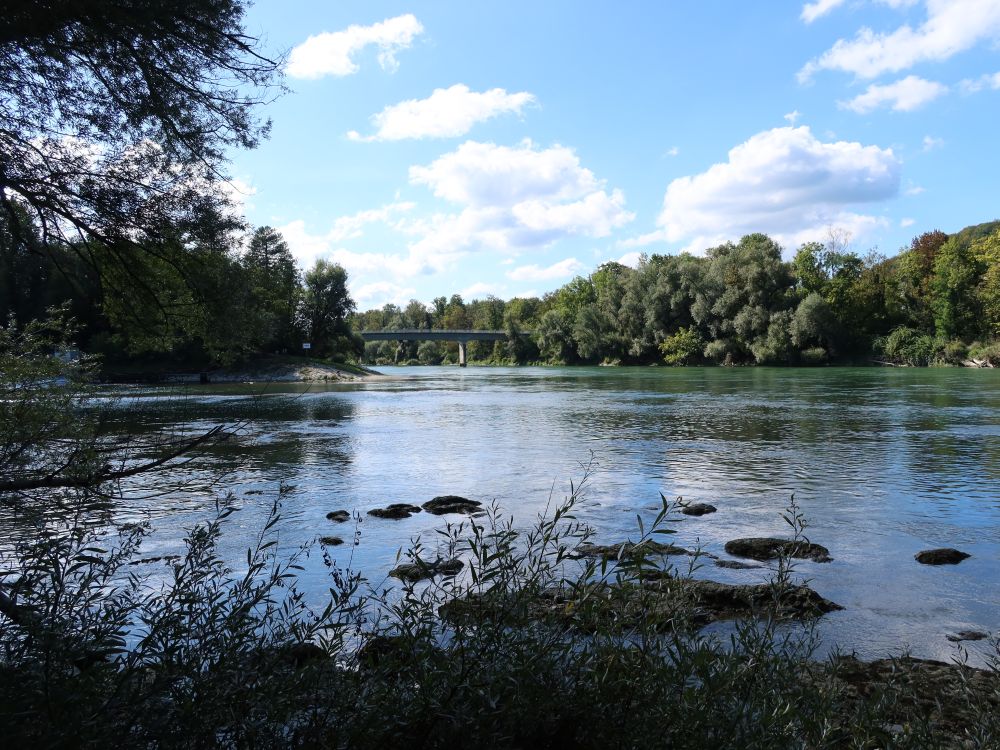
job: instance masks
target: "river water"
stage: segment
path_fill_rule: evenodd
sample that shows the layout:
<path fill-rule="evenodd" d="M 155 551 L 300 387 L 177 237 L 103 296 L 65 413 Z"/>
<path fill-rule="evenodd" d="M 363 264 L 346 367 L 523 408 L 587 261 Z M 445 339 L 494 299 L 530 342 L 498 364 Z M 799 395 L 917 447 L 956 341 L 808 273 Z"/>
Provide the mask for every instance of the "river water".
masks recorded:
<path fill-rule="evenodd" d="M 234 491 L 242 508 L 228 528 L 223 553 L 238 565 L 282 482 L 295 486 L 284 498 L 279 542 L 286 552 L 328 533 L 351 539 L 355 526 L 326 521 L 329 510 L 365 511 L 394 502 L 422 503 L 439 494 L 455 494 L 497 504 L 520 523 L 529 524 L 552 496 L 563 498 L 593 456 L 595 464 L 578 517 L 595 528 L 597 542 L 617 542 L 637 533 L 636 514 L 648 521 L 656 515 L 660 495 L 713 503 L 719 512 L 678 522 L 672 542 L 721 555 L 725 541 L 738 537 L 788 534 L 780 515 L 793 493 L 809 521 L 808 538 L 830 548 L 833 563 L 798 562 L 797 572 L 822 594 L 846 608 L 823 618 L 818 629 L 825 643 L 874 658 L 909 648 L 915 656 L 948 659 L 957 653 L 944 635 L 962 629 L 1000 630 L 1000 372 L 987 370 L 846 368 L 381 368 L 385 376 L 351 384 L 212 386 L 130 392 L 132 428 L 157 431 L 194 430 L 239 419 L 249 420 L 250 437 L 201 454 L 187 470 L 186 490 L 132 500 L 119 510 L 124 517 L 150 518 L 158 530 L 143 550 L 147 556 L 178 552 L 183 529 L 209 516 L 218 491 Z M 363 517 L 359 544 L 330 548 L 338 563 L 359 569 L 376 582 L 391 568 L 398 549 L 419 534 L 431 545 L 447 519 L 421 513 L 403 521 Z M 958 566 L 922 566 L 912 559 L 917 551 L 942 546 L 956 547 L 973 555 Z M 708 564 L 698 575 L 735 583 L 766 579 L 769 570 L 724 570 Z M 320 555 L 310 556 L 301 581 L 319 597 L 326 587 Z M 190 486 L 191 475 L 205 480 L 229 472 L 213 492 Z"/>

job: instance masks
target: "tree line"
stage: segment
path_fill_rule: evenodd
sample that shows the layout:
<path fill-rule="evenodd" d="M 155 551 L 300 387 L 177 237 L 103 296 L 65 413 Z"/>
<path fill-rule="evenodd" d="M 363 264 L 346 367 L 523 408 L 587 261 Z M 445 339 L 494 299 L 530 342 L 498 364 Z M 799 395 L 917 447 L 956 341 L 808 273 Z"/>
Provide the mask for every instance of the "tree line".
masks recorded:
<path fill-rule="evenodd" d="M 895 257 L 850 251 L 845 236 L 834 231 L 826 243 L 804 243 L 789 261 L 783 260 L 781 246 L 765 234 L 755 234 L 707 250 L 702 258 L 691 255 L 642 255 L 635 269 L 612 261 L 544 296 L 504 301 L 493 296 L 465 303 L 460 295 L 436 298 L 430 306 L 413 299 L 404 308 L 393 304 L 353 315 L 350 322 L 357 330 L 389 330 L 399 328 L 508 330 L 507 341 L 470 343 L 470 359 L 497 363 L 626 364 L 812 364 L 877 360 L 915 365 L 960 363 L 969 359 L 1000 365 L 1000 238 L 1000 221 L 968 227 L 952 236 L 936 230 L 919 235 Z M 458 346 L 435 342 L 368 342 L 364 357 L 370 364 L 455 362 Z M 516 334 L 530 330 L 528 338 Z"/>
<path fill-rule="evenodd" d="M 228 364 L 263 355 L 302 353 L 306 342 L 313 356 L 356 360 L 362 345 L 346 322 L 355 305 L 347 289 L 347 272 L 339 265 L 320 260 L 303 274 L 281 234 L 267 225 L 248 232 L 233 231 L 200 241 L 161 243 L 154 254 L 139 255 L 124 268 L 110 248 L 98 241 L 45 242 L 37 225 L 25 233 L 31 221 L 23 204 L 11 204 L 20 226 L 16 235 L 8 215 L 0 214 L 0 317 L 24 323 L 48 317 L 50 309 L 65 306 L 77 323 L 77 344 L 88 353 L 101 355 L 108 367 L 166 361 L 194 366 Z"/>

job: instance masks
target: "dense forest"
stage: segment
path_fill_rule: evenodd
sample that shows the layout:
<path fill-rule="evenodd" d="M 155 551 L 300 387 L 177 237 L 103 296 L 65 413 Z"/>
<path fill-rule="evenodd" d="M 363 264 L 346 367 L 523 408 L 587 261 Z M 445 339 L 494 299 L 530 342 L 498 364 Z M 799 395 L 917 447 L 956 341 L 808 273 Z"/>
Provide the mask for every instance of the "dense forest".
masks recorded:
<path fill-rule="evenodd" d="M 911 365 L 981 363 L 1000 364 L 1000 344 L 993 343 L 1000 330 L 1000 221 L 968 227 L 951 236 L 937 230 L 919 235 L 895 257 L 852 252 L 835 232 L 827 243 L 808 243 L 799 248 L 791 261 L 783 261 L 781 246 L 762 233 L 707 250 L 703 258 L 690 255 L 643 255 L 636 269 L 613 262 L 603 264 L 587 277 L 578 277 L 542 298 L 486 299 L 466 303 L 459 294 L 435 299 L 431 308 L 414 299 L 404 308 L 393 305 L 353 315 L 350 320 L 357 331 L 408 328 L 508 330 L 508 341 L 470 343 L 469 358 L 487 362 L 593 364 L 810 364 L 877 361 Z M 370 364 L 455 362 L 458 345 L 429 342 L 368 342 L 364 357 Z M 516 336 L 526 330 L 533 336 Z"/>
<path fill-rule="evenodd" d="M 224 232 L 214 232 L 193 242 L 167 242 L 153 254 L 136 254 L 124 268 L 117 254 L 98 242 L 44 242 L 37 227 L 15 235 L 10 225 L 32 226 L 24 206 L 11 204 L 18 215 L 0 214 L 0 317 L 22 323 L 47 317 L 51 309 L 65 307 L 78 326 L 77 345 L 88 353 L 100 355 L 108 368 L 136 367 L 225 365 L 264 355 L 301 353 L 303 342 L 311 342 L 313 356 L 353 361 L 361 352 L 362 342 L 351 334 L 346 318 L 355 308 L 347 289 L 347 274 L 341 266 L 321 261 L 302 274 L 286 242 L 276 230 L 264 226 L 252 231 L 236 222 Z"/>

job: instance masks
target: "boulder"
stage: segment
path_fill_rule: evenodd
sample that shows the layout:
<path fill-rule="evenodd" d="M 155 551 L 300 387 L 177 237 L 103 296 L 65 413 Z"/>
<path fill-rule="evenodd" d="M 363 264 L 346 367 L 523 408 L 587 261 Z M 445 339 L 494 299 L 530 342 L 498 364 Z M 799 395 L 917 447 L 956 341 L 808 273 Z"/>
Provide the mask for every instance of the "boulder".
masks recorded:
<path fill-rule="evenodd" d="M 389 575 L 408 582 L 414 582 L 431 578 L 438 575 L 451 576 L 456 575 L 464 567 L 464 563 L 456 558 L 445 560 L 426 561 L 418 558 L 412 562 L 401 564 L 390 571 Z"/>
<path fill-rule="evenodd" d="M 682 577 L 663 571 L 656 577 L 650 576 L 640 583 L 597 584 L 584 592 L 569 588 L 556 587 L 542 591 L 534 601 L 528 603 L 528 615 L 540 621 L 569 622 L 575 627 L 585 630 L 598 630 L 608 626 L 630 628 L 640 623 L 659 629 L 670 629 L 678 626 L 699 628 L 716 621 L 760 616 L 770 612 L 777 618 L 801 620 L 817 617 L 843 608 L 805 585 L 777 587 L 770 584 L 742 585 Z M 438 610 L 442 617 L 452 621 L 472 620 L 504 612 L 517 605 L 486 593 L 449 601 Z"/>
<path fill-rule="evenodd" d="M 629 541 L 607 545 L 597 545 L 589 543 L 584 543 L 577 546 L 574 557 L 599 557 L 612 560 L 638 557 L 643 554 L 663 556 L 678 555 L 692 555 L 692 552 L 684 548 L 670 544 L 665 544 L 648 539 L 638 544 Z"/>
<path fill-rule="evenodd" d="M 482 510 L 482 503 L 459 496 L 449 495 L 435 497 L 422 505 L 423 509 L 432 514 L 437 515 L 442 515 L 452 513 L 459 513 L 472 514 Z"/>
<path fill-rule="evenodd" d="M 980 631 L 968 630 L 964 630 L 953 634 L 946 635 L 947 640 L 952 642 L 973 641 L 983 640 L 989 637 L 987 633 Z"/>
<path fill-rule="evenodd" d="M 398 520 L 399 519 L 409 518 L 413 514 L 421 512 L 421 508 L 415 505 L 403 503 L 395 503 L 383 508 L 376 508 L 368 511 L 368 515 L 379 518 Z"/>
<path fill-rule="evenodd" d="M 971 556 L 970 554 L 951 548 L 941 548 L 937 549 L 925 550 L 915 554 L 915 560 L 919 563 L 927 565 L 957 564 Z"/>
<path fill-rule="evenodd" d="M 762 538 L 739 538 L 726 543 L 724 549 L 730 555 L 762 561 L 766 561 L 775 559 L 782 555 L 800 559 L 808 559 L 818 562 L 828 562 L 832 560 L 828 549 L 820 545 L 803 540 L 791 540 L 767 537 Z"/>
<path fill-rule="evenodd" d="M 711 504 L 705 503 L 694 503 L 682 507 L 680 512 L 685 515 L 692 516 L 701 516 L 716 512 L 717 508 Z"/>
<path fill-rule="evenodd" d="M 715 559 L 714 564 L 719 567 L 730 569 L 758 569 L 762 566 L 742 562 L 740 561 L 731 560 Z"/>
<path fill-rule="evenodd" d="M 342 538 L 334 536 L 322 536 L 319 540 L 322 545 L 327 546 L 337 546 L 341 545 L 345 542 Z"/>
<path fill-rule="evenodd" d="M 328 513 L 326 516 L 327 519 L 334 522 L 341 523 L 348 521 L 351 517 L 350 511 L 342 510 L 338 510 Z"/>

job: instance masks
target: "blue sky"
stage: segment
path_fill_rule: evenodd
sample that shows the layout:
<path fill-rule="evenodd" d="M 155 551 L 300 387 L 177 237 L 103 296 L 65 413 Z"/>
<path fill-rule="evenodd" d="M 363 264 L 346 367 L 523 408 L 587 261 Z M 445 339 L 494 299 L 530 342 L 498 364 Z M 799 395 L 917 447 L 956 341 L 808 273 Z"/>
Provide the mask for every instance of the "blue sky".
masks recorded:
<path fill-rule="evenodd" d="M 255 151 L 235 154 L 232 169 L 251 223 L 279 227 L 304 268 L 323 257 L 345 265 L 359 309 L 461 292 L 466 298 L 542 294 L 610 259 L 633 264 L 639 253 L 695 252 L 754 230 L 775 235 L 790 256 L 802 241 L 826 239 L 832 229 L 849 232 L 853 249 L 893 255 L 915 235 L 936 228 L 948 231 L 1000 217 L 1000 0 L 818 0 L 812 3 L 539 1 L 531 2 L 259 2 L 248 15 L 249 31 L 265 35 L 268 49 L 289 51 L 285 94 L 267 108 L 273 135 Z"/>

